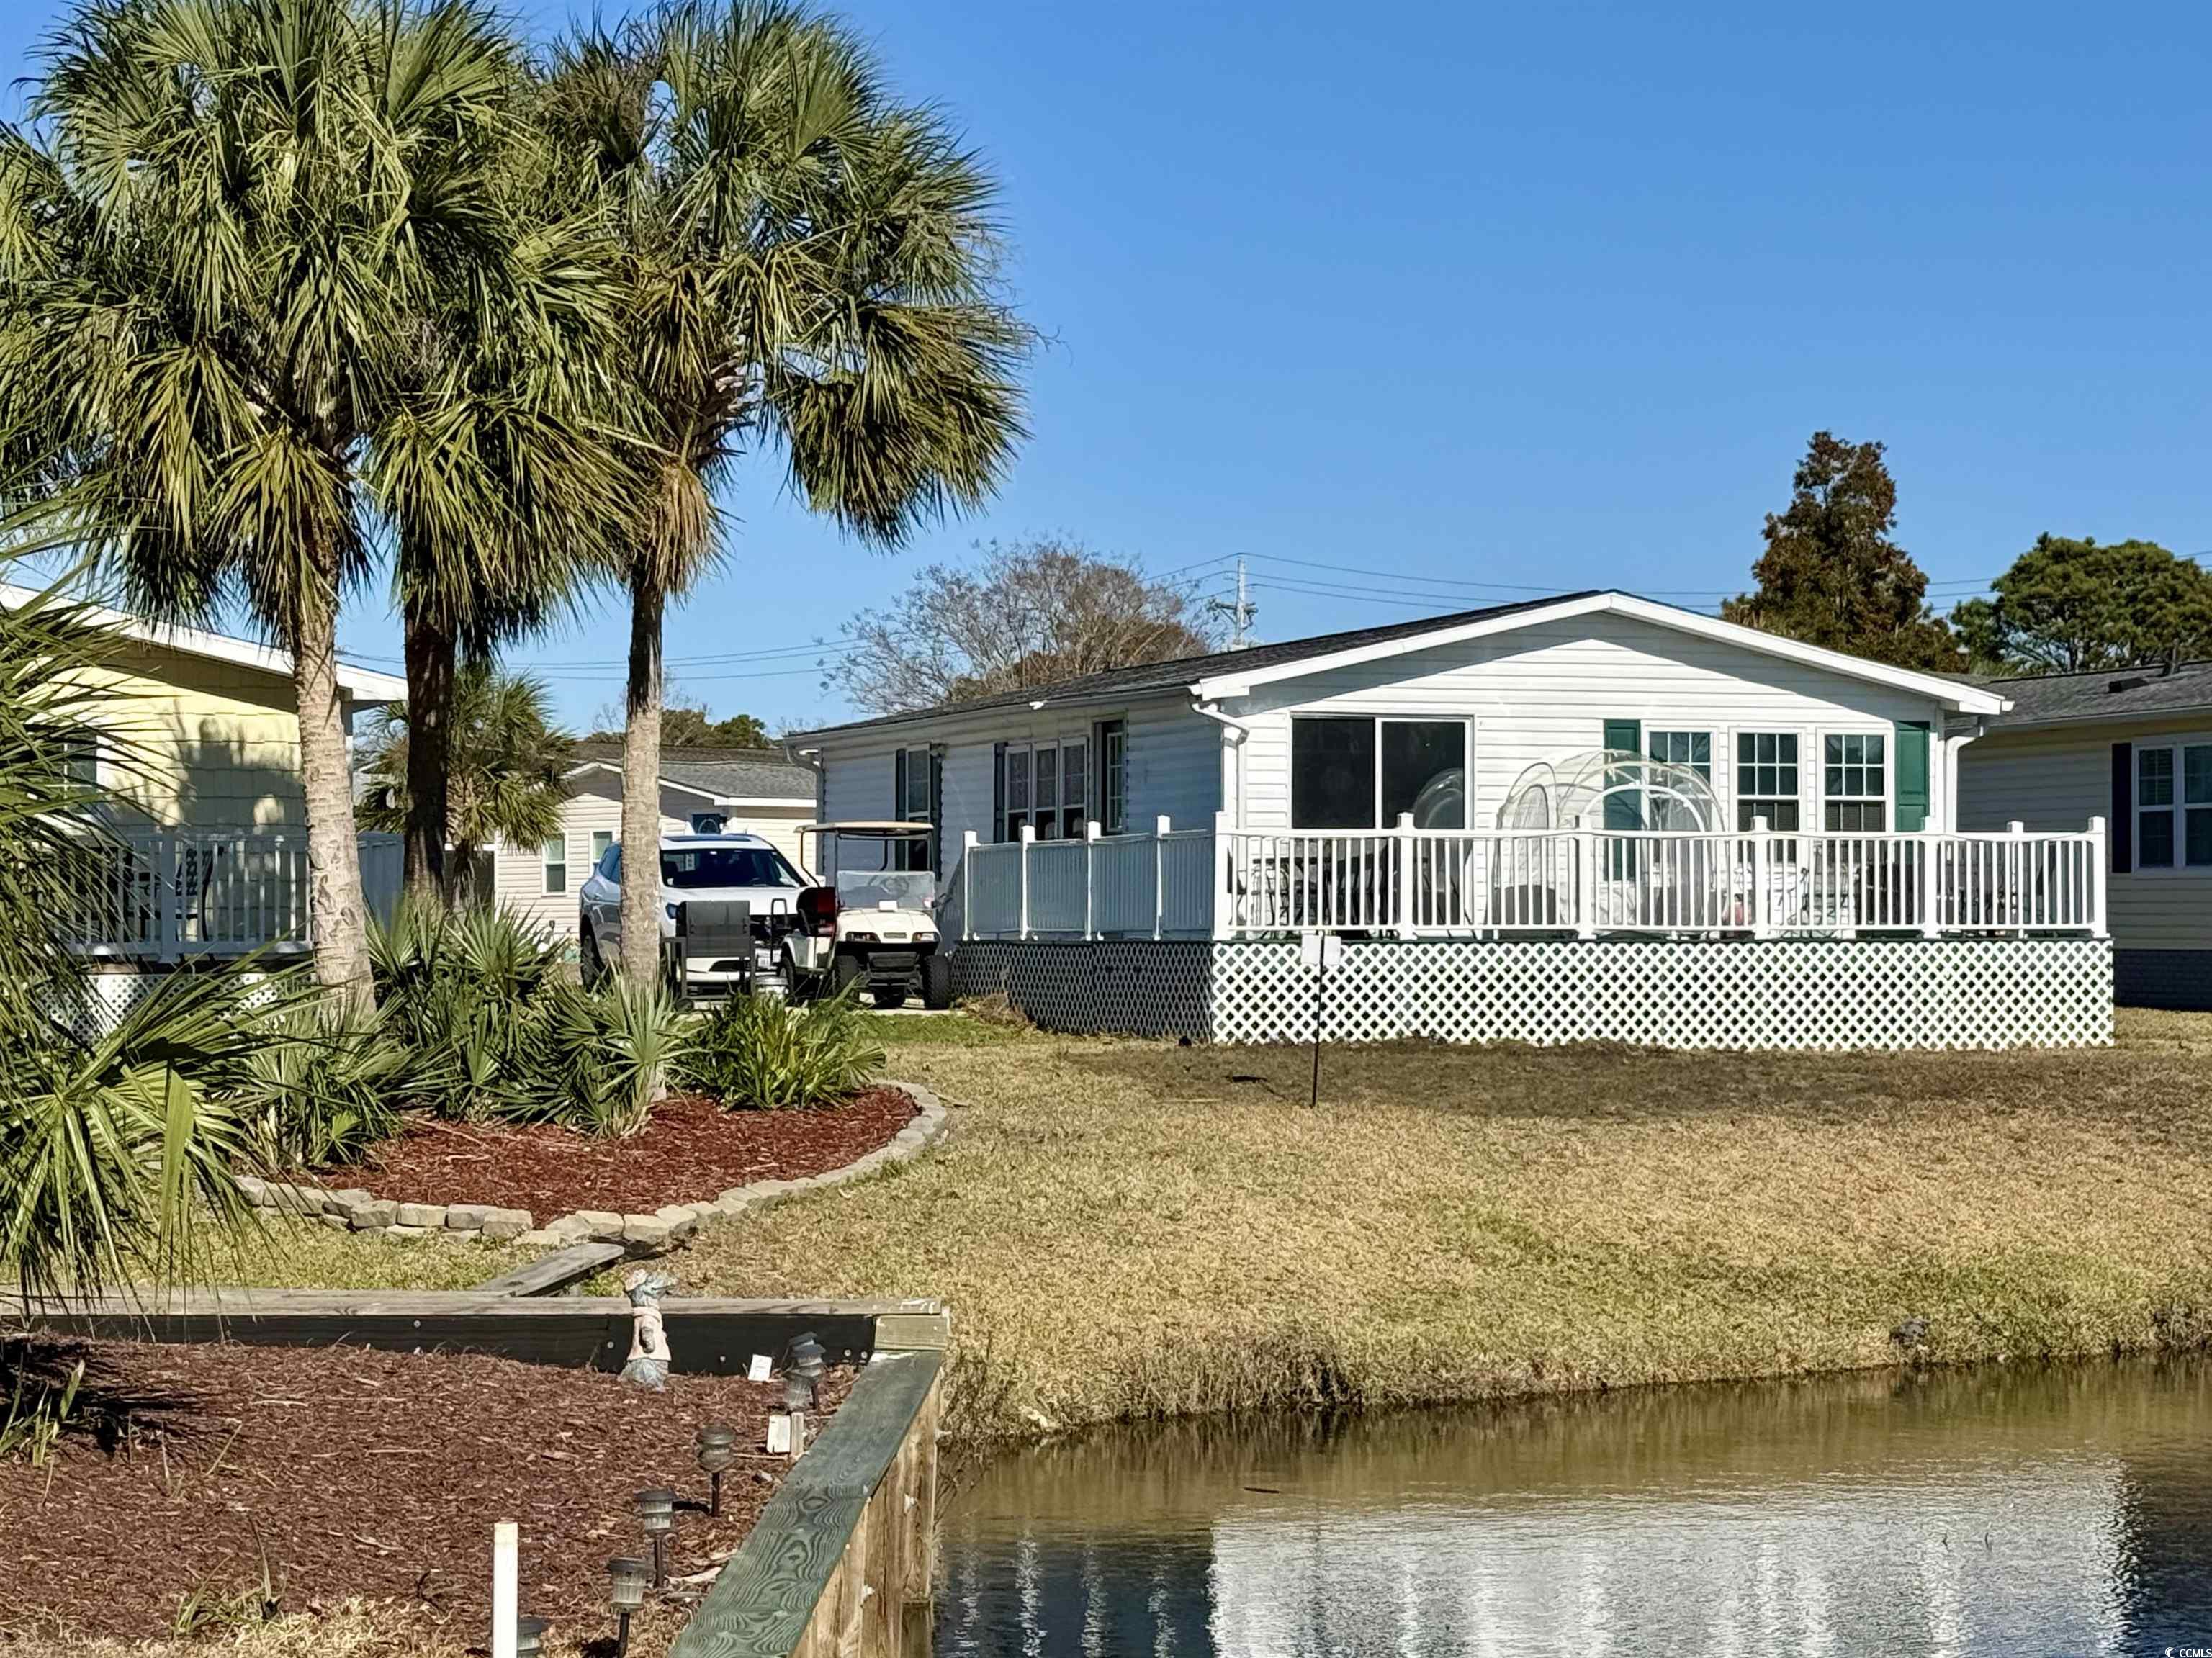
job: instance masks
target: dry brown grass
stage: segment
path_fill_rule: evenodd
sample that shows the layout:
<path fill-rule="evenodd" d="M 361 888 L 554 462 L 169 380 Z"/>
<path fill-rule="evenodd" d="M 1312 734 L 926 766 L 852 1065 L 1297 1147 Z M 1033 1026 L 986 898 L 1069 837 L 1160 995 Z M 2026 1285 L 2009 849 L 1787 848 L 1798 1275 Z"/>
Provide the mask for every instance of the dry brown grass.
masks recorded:
<path fill-rule="evenodd" d="M 2123 1013 L 2118 1049 L 2069 1054 L 1791 1056 L 1403 1046 L 1326 1053 L 1321 1108 L 1307 1108 L 1307 1053 L 1034 1036 L 982 1048 L 915 1042 L 896 1065 L 957 1106 L 953 1138 L 916 1165 L 706 1235 L 672 1263 L 691 1291 L 939 1295 L 955 1307 L 967 1430 L 978 1433 L 1314 1401 L 1391 1404 L 1893 1363 L 1889 1330 L 1910 1314 L 1929 1319 L 1936 1359 L 2099 1351 L 2202 1340 L 2212 1319 L 2212 1017 Z"/>

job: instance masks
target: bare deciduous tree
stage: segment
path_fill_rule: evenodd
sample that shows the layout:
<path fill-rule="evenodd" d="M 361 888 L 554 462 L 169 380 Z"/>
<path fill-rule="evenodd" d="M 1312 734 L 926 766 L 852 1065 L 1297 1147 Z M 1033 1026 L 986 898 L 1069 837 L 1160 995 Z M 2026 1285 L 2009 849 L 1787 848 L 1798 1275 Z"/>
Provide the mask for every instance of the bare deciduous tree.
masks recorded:
<path fill-rule="evenodd" d="M 923 569 L 895 605 L 859 614 L 846 628 L 848 647 L 833 677 L 859 706 L 872 714 L 892 713 L 1052 684 L 1087 673 L 1206 653 L 1216 644 L 1214 623 L 1183 587 L 1154 580 L 1134 565 L 1105 558 L 1073 542 L 1042 539 L 1008 546 L 989 543 L 973 569 L 934 565 Z"/>

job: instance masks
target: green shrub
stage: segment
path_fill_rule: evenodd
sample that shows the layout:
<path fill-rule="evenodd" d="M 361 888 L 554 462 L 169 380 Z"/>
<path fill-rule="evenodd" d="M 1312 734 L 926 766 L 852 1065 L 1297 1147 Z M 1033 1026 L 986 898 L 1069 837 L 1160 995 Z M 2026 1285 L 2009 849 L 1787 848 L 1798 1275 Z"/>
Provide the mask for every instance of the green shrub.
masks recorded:
<path fill-rule="evenodd" d="M 407 1045 L 392 1038 L 380 1013 L 351 1011 L 341 1004 L 290 1007 L 271 1017 L 270 1029 L 280 1037 L 252 1054 L 236 1100 L 245 1131 L 260 1163 L 271 1169 L 293 1169 L 356 1163 L 399 1127 L 398 1106 L 417 1067 Z"/>
<path fill-rule="evenodd" d="M 168 975 L 106 1029 L 88 1041 L 56 1022 L 0 1043 L 0 1256 L 30 1291 L 88 1291 L 135 1278 L 185 1282 L 213 1264 L 213 1244 L 232 1242 L 251 1214 L 234 1171 L 254 1165 L 256 1148 L 236 1106 L 258 1051 L 289 1040 L 276 1026 L 294 991 L 230 970 Z"/>
<path fill-rule="evenodd" d="M 535 1114 L 548 1092 L 546 1029 L 562 980 L 558 973 L 562 949 L 550 930 L 501 908 L 449 912 L 436 905 L 404 904 L 389 924 L 371 927 L 370 953 L 383 1031 L 407 1056 L 401 1088 L 408 1100 L 444 1118 L 477 1121 L 500 1114 Z"/>
<path fill-rule="evenodd" d="M 866 1086 L 884 1066 L 884 1052 L 850 993 L 809 1005 L 794 1007 L 777 1000 L 741 996 L 733 998 L 696 1029 L 677 1074 L 684 1084 L 719 1096 L 726 1105 L 735 1108 L 785 1109 L 832 1103 Z"/>
<path fill-rule="evenodd" d="M 560 983 L 547 999 L 541 1087 L 532 1096 L 515 1096 L 510 1108 L 515 1114 L 549 1118 L 605 1137 L 624 1138 L 645 1127 L 651 1108 L 689 1046 L 683 1011 L 657 981 L 635 981 L 616 975 L 594 992 Z"/>
<path fill-rule="evenodd" d="M 404 906 L 389 926 L 372 929 L 371 953 L 380 1004 L 380 1041 L 402 1056 L 390 1083 L 407 1101 L 448 1119 L 553 1121 L 595 1134 L 620 1138 L 641 1130 L 685 1042 L 681 1011 L 657 981 L 635 984 L 618 977 L 593 992 L 582 989 L 560 968 L 562 948 L 549 930 L 504 910 Z"/>

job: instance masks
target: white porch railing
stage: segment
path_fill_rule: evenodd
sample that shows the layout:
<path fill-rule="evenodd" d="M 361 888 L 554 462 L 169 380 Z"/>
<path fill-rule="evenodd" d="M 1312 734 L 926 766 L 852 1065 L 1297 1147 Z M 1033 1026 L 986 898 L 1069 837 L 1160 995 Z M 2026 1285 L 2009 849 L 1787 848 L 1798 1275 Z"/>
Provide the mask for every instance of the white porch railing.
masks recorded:
<path fill-rule="evenodd" d="M 114 843 L 94 849 L 88 859 L 94 872 L 71 926 L 78 946 L 90 956 L 173 962 L 194 955 L 243 955 L 259 949 L 305 949 L 313 946 L 306 834 L 302 829 L 181 829 L 123 832 Z M 372 914 L 388 915 L 401 888 L 401 837 L 388 833 L 359 836 L 365 897 Z"/>
<path fill-rule="evenodd" d="M 2094 819 L 2086 832 L 1985 834 L 1792 832 L 1691 833 L 1570 829 L 1539 831 L 1422 831 L 1403 820 L 1396 829 L 1337 831 L 1175 830 L 1162 818 L 1152 834 L 1102 837 L 1092 824 L 1083 841 L 981 844 L 970 835 L 945 900 L 944 930 L 951 938 L 1233 938 L 1329 930 L 1396 937 L 1560 936 L 1765 937 L 2062 933 L 2106 936 L 2104 821 Z"/>

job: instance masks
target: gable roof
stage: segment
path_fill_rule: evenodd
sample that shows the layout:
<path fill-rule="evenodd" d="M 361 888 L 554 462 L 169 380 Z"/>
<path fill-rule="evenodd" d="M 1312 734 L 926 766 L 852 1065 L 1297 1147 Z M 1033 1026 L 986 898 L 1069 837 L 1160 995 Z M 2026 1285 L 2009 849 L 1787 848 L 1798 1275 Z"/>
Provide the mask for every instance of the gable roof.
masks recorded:
<path fill-rule="evenodd" d="M 2005 696 L 2011 705 L 2007 712 L 1987 721 L 1992 730 L 2023 729 L 2050 726 L 2124 722 L 2212 710 L 2212 662 L 2196 661 L 2115 670 L 1985 679 L 1981 683 Z"/>
<path fill-rule="evenodd" d="M 795 733 L 796 742 L 939 717 L 1037 704 L 1079 704 L 1182 691 L 1201 701 L 1249 695 L 1252 686 L 1599 611 L 1622 614 L 1685 633 L 1730 643 L 1760 654 L 1800 662 L 1861 680 L 1912 691 L 1966 712 L 1994 714 L 2005 706 L 2002 694 L 1964 680 L 1889 666 L 1613 590 L 1588 590 L 1553 598 L 1522 601 L 1427 618 L 1097 672 L 1052 684 Z"/>
<path fill-rule="evenodd" d="M 70 599 L 71 607 L 94 623 L 133 641 L 200 658 L 260 670 L 289 681 L 294 671 L 289 652 L 236 637 L 178 625 L 153 623 L 142 616 L 104 605 Z M 337 667 L 340 689 L 351 701 L 366 703 L 404 702 L 407 685 L 404 678 L 354 665 L 341 659 Z M 10 583 L 0 583 L 0 604 L 15 610 L 42 596 L 40 590 Z"/>
<path fill-rule="evenodd" d="M 780 750 L 755 750 L 714 748 L 664 748 L 661 756 L 661 781 L 715 800 L 813 805 L 817 793 L 815 768 Z M 576 763 L 568 774 L 599 768 L 621 771 L 622 746 L 619 741 L 583 739 L 573 745 Z"/>

